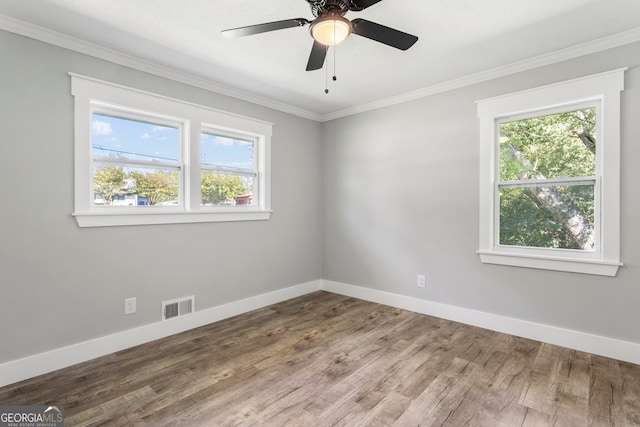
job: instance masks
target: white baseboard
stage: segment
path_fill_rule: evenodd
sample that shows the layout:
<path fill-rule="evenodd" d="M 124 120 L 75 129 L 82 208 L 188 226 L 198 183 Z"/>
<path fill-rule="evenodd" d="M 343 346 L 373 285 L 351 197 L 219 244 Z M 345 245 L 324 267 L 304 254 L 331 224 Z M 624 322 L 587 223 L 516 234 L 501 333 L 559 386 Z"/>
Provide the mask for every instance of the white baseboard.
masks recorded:
<path fill-rule="evenodd" d="M 202 326 L 316 291 L 320 289 L 320 281 L 316 280 L 295 286 L 282 289 L 214 307 L 163 322 L 159 322 L 101 337 L 87 341 L 20 359 L 0 364 L 0 387 L 112 353 L 118 351 Z"/>
<path fill-rule="evenodd" d="M 585 333 L 469 309 L 327 280 L 317 280 L 203 310 L 165 322 L 159 322 L 16 360 L 0 364 L 0 387 L 4 386 L 118 351 L 205 325 L 316 291 L 321 290 L 378 303 L 509 334 L 587 352 L 640 365 L 640 344 Z"/>
<path fill-rule="evenodd" d="M 483 328 L 590 353 L 636 364 L 640 364 L 640 344 L 537 323 L 474 310 L 381 291 L 377 290 L 330 281 L 322 280 L 320 289 L 339 294 L 395 307 Z"/>

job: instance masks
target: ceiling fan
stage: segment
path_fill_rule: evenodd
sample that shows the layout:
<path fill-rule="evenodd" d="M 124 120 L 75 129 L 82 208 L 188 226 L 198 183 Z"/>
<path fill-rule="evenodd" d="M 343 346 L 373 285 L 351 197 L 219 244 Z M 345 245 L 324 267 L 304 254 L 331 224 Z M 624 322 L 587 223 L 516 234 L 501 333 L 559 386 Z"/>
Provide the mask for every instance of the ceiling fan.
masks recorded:
<path fill-rule="evenodd" d="M 306 70 L 310 71 L 319 69 L 323 67 L 328 47 L 336 45 L 342 42 L 352 33 L 402 50 L 407 50 L 417 42 L 418 37 L 383 25 L 359 18 L 350 21 L 343 16 L 350 11 L 359 12 L 381 1 L 382 0 L 305 0 L 310 4 L 312 13 L 317 18 L 311 21 L 304 18 L 298 18 L 278 21 L 230 29 L 222 31 L 223 35 L 230 38 L 240 37 L 289 28 L 310 25 L 310 33 L 314 40 Z"/>

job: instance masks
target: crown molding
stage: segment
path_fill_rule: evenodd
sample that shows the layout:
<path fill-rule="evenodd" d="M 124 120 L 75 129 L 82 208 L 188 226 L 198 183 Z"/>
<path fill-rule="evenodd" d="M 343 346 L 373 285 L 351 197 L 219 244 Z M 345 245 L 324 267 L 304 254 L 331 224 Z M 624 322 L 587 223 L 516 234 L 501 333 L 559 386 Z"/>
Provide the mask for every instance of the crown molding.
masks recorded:
<path fill-rule="evenodd" d="M 640 41 L 640 27 L 627 31 L 534 57 L 489 70 L 423 88 L 400 95 L 322 115 L 322 121 L 328 121 L 373 110 L 391 106 L 480 83 L 514 74 L 576 58 Z"/>
<path fill-rule="evenodd" d="M 419 89 L 399 95 L 325 114 L 320 114 L 221 84 L 217 82 L 118 51 L 0 14 L 0 29 L 101 59 L 151 74 L 272 109 L 319 122 L 325 122 L 348 116 L 408 102 L 517 73 L 591 54 L 640 41 L 640 27 L 517 62 Z"/>
<path fill-rule="evenodd" d="M 42 27 L 4 15 L 0 14 L 0 29 L 90 56 L 158 76 L 251 103 L 279 111 L 316 121 L 322 121 L 322 115 L 251 93 L 220 84 L 211 80 L 204 78 L 131 55 Z"/>

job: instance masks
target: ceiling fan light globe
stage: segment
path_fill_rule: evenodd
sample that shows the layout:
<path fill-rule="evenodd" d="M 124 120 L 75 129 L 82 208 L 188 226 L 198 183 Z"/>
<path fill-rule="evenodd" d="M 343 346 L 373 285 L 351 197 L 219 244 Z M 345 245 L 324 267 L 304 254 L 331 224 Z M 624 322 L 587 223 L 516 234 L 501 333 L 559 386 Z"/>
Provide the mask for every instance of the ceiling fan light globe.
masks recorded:
<path fill-rule="evenodd" d="M 329 16 L 325 18 L 319 18 L 313 23 L 310 30 L 312 36 L 317 42 L 327 46 L 333 46 L 338 44 L 345 40 L 352 31 L 351 23 L 345 18 L 338 16 Z"/>

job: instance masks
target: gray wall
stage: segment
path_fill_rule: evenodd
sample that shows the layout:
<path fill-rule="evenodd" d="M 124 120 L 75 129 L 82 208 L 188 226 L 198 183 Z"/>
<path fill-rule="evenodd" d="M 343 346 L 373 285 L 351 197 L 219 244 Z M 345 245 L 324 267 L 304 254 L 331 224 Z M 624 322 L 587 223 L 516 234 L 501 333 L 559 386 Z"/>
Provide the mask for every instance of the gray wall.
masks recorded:
<path fill-rule="evenodd" d="M 0 166 L 0 300 L 0 363 L 113 333 L 160 320 L 161 301 L 195 294 L 198 310 L 321 278 L 321 124 L 167 80 L 9 33 L 0 31 L 0 115 L 1 119 Z M 68 75 L 71 71 L 275 123 L 272 141 L 272 206 L 274 213 L 269 221 L 79 229 L 71 215 L 73 208 L 73 106 Z M 123 316 L 124 297 L 137 297 L 137 315 Z"/>
<path fill-rule="evenodd" d="M 0 31 L 0 114 L 1 120 L 0 167 L 0 296 L 0 363 L 158 321 L 161 301 L 196 294 L 198 310 L 321 278 L 640 343 L 640 293 L 638 268 L 640 227 L 638 222 L 640 169 L 635 166 L 640 156 L 638 121 L 640 114 L 640 43 L 383 109 L 320 124 Z M 629 66 L 623 98 L 622 149 L 622 257 L 625 264 L 615 279 L 481 264 L 476 254 L 478 235 L 478 129 L 475 100 L 624 66 Z M 67 72 L 71 71 L 275 123 L 273 139 L 272 219 L 268 221 L 79 229 L 73 218 L 73 171 L 72 100 Z M 124 317 L 122 313 L 124 297 L 138 297 L 138 314 Z M 417 273 L 427 274 L 427 289 L 418 289 L 415 283 Z"/>
<path fill-rule="evenodd" d="M 640 43 L 630 45 L 418 100 L 324 123 L 324 172 L 323 279 L 330 280 L 595 334 L 640 343 L 640 274 L 638 263 L 640 256 L 639 193 L 640 170 L 637 166 L 640 156 Z M 631 67 L 626 74 L 626 88 L 622 95 L 622 241 L 621 250 L 624 266 L 614 278 L 481 264 L 476 253 L 478 245 L 479 140 L 475 101 L 490 97 L 608 70 L 620 67 Z M 415 276 L 420 273 L 427 275 L 427 289 L 417 289 Z"/>

